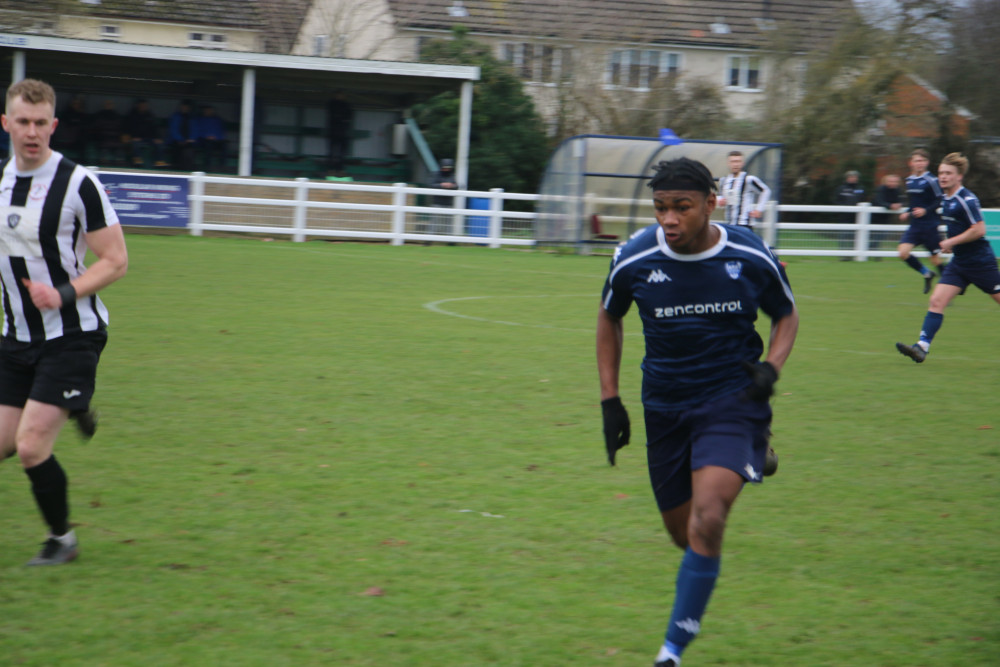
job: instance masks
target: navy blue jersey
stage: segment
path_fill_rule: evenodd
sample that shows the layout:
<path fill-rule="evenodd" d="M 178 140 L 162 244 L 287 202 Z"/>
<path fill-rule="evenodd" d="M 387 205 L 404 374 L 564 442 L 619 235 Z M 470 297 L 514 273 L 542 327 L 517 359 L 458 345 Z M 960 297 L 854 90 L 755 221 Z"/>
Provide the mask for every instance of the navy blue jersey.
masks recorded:
<path fill-rule="evenodd" d="M 926 213 L 922 218 L 910 218 L 911 224 L 927 224 L 940 225 L 940 219 L 937 212 L 942 195 L 941 189 L 937 178 L 927 171 L 918 176 L 908 175 L 905 180 L 908 199 L 908 211 L 912 213 L 913 209 L 917 207 L 925 209 Z"/>
<path fill-rule="evenodd" d="M 764 345 L 754 326 L 760 308 L 772 319 L 780 319 L 794 311 L 794 297 L 783 270 L 765 244 L 748 228 L 717 224 L 721 238 L 710 250 L 694 255 L 677 254 L 669 248 L 658 223 L 638 232 L 616 251 L 602 297 L 603 306 L 613 318 L 623 318 L 634 301 L 640 312 L 646 344 L 643 371 L 643 404 L 648 408 L 680 409 L 743 389 L 751 383 L 740 362 L 759 360 Z"/>
<path fill-rule="evenodd" d="M 978 198 L 967 188 L 961 187 L 953 195 L 942 198 L 940 214 L 947 227 L 948 238 L 958 235 L 969 229 L 972 225 L 984 220 Z M 984 237 L 972 242 L 953 246 L 954 256 L 953 260 L 963 267 L 972 268 L 982 266 L 996 266 L 996 257 L 988 240 Z"/>

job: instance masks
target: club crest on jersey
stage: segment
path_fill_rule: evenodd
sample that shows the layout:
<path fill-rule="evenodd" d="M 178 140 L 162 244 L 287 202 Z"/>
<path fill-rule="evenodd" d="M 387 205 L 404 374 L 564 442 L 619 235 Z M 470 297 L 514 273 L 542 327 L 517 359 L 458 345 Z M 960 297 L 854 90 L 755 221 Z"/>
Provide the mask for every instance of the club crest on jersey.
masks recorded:
<path fill-rule="evenodd" d="M 725 267 L 727 273 L 731 279 L 735 280 L 739 278 L 742 272 L 743 267 L 742 262 L 738 261 L 729 261 L 731 262 L 726 262 Z"/>
<path fill-rule="evenodd" d="M 661 283 L 667 281 L 672 281 L 672 279 L 660 269 L 652 270 L 647 279 L 647 283 Z"/>
<path fill-rule="evenodd" d="M 9 228 L 13 229 L 17 227 L 21 220 L 21 215 L 14 213 L 10 213 L 7 218 L 7 224 Z"/>

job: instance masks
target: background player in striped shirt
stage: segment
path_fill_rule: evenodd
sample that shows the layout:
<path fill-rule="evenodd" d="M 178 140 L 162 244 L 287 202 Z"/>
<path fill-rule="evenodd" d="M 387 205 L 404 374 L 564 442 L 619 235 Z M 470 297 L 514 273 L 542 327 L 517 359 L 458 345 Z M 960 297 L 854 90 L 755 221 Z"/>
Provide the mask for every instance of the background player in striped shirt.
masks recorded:
<path fill-rule="evenodd" d="M 942 223 L 937 211 L 942 194 L 938 179 L 926 170 L 929 164 L 929 153 L 922 149 L 916 149 L 911 153 L 908 163 L 911 173 L 906 178 L 906 189 L 908 201 L 907 210 L 900 214 L 900 222 L 910 221 L 909 227 L 905 231 L 898 246 L 898 255 L 905 263 L 924 277 L 924 294 L 929 293 L 934 278 L 942 273 L 942 264 L 939 226 Z M 939 272 L 935 273 L 922 264 L 919 259 L 911 255 L 912 251 L 917 245 L 923 245 L 931 254 L 931 261 Z"/>
<path fill-rule="evenodd" d="M 50 533 L 40 552 L 28 565 L 48 565 L 68 562 L 78 557 L 77 539 L 69 524 L 68 481 L 53 453 L 55 441 L 68 418 L 74 417 L 86 437 L 92 436 L 97 422 L 90 408 L 99 357 L 107 339 L 108 312 L 96 292 L 123 276 L 127 269 L 127 252 L 121 228 L 105 192 L 95 175 L 50 148 L 50 140 L 59 123 L 54 114 L 56 101 L 53 89 L 42 81 L 26 79 L 9 86 L 1 125 L 10 135 L 12 156 L 0 164 L 0 284 L 4 316 L 0 352 L 0 460 L 17 454 L 30 481 L 32 492 Z M 88 268 L 83 265 L 88 247 L 98 259 Z"/>
<path fill-rule="evenodd" d="M 647 461 L 655 498 L 668 533 L 684 554 L 678 573 L 673 609 L 666 636 L 655 663 L 659 667 L 678 667 L 683 649 L 699 633 L 701 618 L 718 577 L 724 530 L 728 513 L 746 482 L 761 482 L 771 420 L 770 395 L 796 338 L 799 316 L 783 269 L 763 242 L 749 229 L 709 222 L 716 205 L 715 181 L 702 163 L 684 158 L 658 164 L 651 183 L 657 223 L 637 233 L 615 252 L 599 311 L 596 343 L 606 450 L 612 466 L 618 449 L 628 443 L 631 422 L 619 396 L 619 375 L 624 339 L 623 319 L 633 302 L 638 307 L 645 338 L 642 393 L 647 439 Z M 760 309 L 772 320 L 769 346 L 763 362 L 764 345 L 754 326 Z"/>
<path fill-rule="evenodd" d="M 995 254 L 986 236 L 986 228 L 978 198 L 962 184 L 969 167 L 969 160 L 958 153 L 950 153 L 943 158 L 938 170 L 938 177 L 943 195 L 941 203 L 941 217 L 947 226 L 947 238 L 940 242 L 942 250 L 953 254 L 931 296 L 918 342 L 909 346 L 901 343 L 896 344 L 898 351 L 918 363 L 925 361 L 931 343 L 943 322 L 944 310 L 955 297 L 962 293 L 969 284 L 973 284 L 1000 304 L 1000 271 Z"/>
<path fill-rule="evenodd" d="M 762 180 L 744 171 L 744 154 L 735 150 L 728 153 L 727 164 L 731 172 L 720 179 L 720 187 L 721 195 L 718 199 L 718 205 L 725 206 L 726 224 L 750 226 L 762 217 L 764 207 L 770 198 L 771 190 Z"/>

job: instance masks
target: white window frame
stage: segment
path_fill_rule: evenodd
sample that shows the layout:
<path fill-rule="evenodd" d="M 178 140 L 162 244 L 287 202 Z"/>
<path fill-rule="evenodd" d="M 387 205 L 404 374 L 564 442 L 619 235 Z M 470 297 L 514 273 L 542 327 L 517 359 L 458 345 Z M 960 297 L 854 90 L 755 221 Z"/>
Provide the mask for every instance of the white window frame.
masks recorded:
<path fill-rule="evenodd" d="M 605 75 L 605 88 L 620 88 L 645 92 L 650 90 L 651 86 L 657 77 L 679 73 L 682 68 L 682 54 L 677 52 L 646 49 L 617 49 L 610 52 Z"/>
<path fill-rule="evenodd" d="M 212 50 L 223 50 L 227 48 L 227 38 L 225 34 L 221 33 L 214 33 L 198 31 L 192 31 L 188 33 L 188 43 L 190 48 L 200 48 Z"/>
<path fill-rule="evenodd" d="M 762 60 L 760 56 L 754 55 L 729 55 L 726 60 L 725 79 L 725 86 L 728 90 L 748 92 L 759 92 L 763 90 L 762 83 Z"/>
<path fill-rule="evenodd" d="M 572 74 L 572 52 L 570 47 L 556 46 L 551 44 L 524 42 L 505 42 L 500 45 L 499 58 L 512 66 L 519 77 L 529 83 L 554 86 Z"/>
<path fill-rule="evenodd" d="M 121 28 L 119 25 L 111 24 L 103 24 L 99 26 L 99 31 L 100 41 L 115 42 L 119 42 L 121 39 Z"/>

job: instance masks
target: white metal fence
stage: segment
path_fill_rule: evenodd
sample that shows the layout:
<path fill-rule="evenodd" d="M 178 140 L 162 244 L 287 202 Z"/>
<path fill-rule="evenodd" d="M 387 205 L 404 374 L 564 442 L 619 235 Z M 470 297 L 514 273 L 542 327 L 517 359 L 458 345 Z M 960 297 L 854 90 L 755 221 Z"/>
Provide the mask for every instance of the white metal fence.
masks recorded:
<path fill-rule="evenodd" d="M 486 191 L 454 191 L 415 187 L 402 183 L 387 185 L 365 185 L 356 183 L 234 178 L 196 174 L 190 178 L 190 234 L 197 235 L 210 231 L 287 235 L 297 242 L 311 238 L 382 240 L 398 246 L 406 242 L 435 242 L 477 244 L 490 246 L 535 246 L 534 226 L 539 214 L 529 211 L 510 211 L 508 202 L 539 202 L 540 195 L 508 193 L 500 189 Z M 894 257 L 905 223 L 872 223 L 873 214 L 888 214 L 893 221 L 897 214 L 865 203 L 857 206 L 778 205 L 770 202 L 757 229 L 764 239 L 783 256 L 821 256 L 842 257 L 862 261 L 877 257 Z M 603 205 L 606 212 L 633 210 L 638 221 L 654 221 L 651 201 L 588 199 L 588 204 Z M 629 215 L 602 215 L 602 230 L 618 237 L 602 243 L 611 247 L 647 222 L 635 223 Z M 595 243 L 585 236 L 584 245 L 593 249 Z"/>

